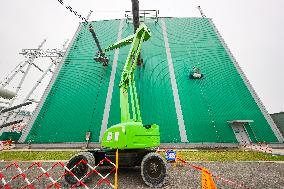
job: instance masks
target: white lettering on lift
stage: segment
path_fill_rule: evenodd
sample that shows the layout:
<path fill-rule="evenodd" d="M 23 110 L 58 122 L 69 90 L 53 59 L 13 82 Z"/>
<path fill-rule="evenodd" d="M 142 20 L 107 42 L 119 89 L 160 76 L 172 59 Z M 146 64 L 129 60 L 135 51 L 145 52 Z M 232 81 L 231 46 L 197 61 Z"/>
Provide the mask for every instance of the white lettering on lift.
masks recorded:
<path fill-rule="evenodd" d="M 118 141 L 119 136 L 119 132 L 115 132 L 115 141 Z"/>
<path fill-rule="evenodd" d="M 107 139 L 108 141 L 112 140 L 112 132 L 108 132 Z"/>

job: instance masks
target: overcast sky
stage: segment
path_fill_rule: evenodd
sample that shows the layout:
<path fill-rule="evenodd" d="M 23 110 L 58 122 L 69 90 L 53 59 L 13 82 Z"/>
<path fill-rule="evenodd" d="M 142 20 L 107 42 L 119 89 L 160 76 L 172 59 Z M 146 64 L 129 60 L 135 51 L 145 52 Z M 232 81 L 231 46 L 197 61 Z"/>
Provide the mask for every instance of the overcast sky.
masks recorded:
<path fill-rule="evenodd" d="M 160 10 L 160 16 L 179 17 L 193 17 L 200 16 L 196 6 L 200 5 L 207 17 L 213 18 L 214 22 L 240 65 L 267 109 L 271 113 L 284 111 L 284 33 L 284 0 L 184 0 L 140 0 L 140 9 L 156 9 Z M 0 9 L 0 81 L 18 64 L 25 58 L 18 54 L 22 48 L 36 48 L 44 38 L 47 38 L 45 48 L 59 48 L 66 39 L 71 39 L 78 25 L 79 19 L 70 12 L 56 0 L 1 0 Z M 96 20 L 118 18 L 124 18 L 124 10 L 131 10 L 131 0 L 63 0 L 64 4 L 70 6 L 81 14 L 86 16 L 90 9 L 94 11 L 90 20 Z M 46 67 L 49 62 L 45 60 L 41 60 L 37 64 L 42 67 Z M 40 76 L 39 72 L 33 70 L 33 77 Z M 33 79 L 29 78 L 31 84 Z"/>

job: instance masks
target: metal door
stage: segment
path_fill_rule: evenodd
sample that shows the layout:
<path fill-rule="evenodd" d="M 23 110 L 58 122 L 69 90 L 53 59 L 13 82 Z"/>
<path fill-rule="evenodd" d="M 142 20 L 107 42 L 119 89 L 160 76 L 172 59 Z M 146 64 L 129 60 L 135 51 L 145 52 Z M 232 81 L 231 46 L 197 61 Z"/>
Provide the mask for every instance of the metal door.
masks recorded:
<path fill-rule="evenodd" d="M 243 124 L 234 124 L 234 126 L 232 126 L 233 130 L 235 134 L 236 138 L 241 145 L 245 145 L 250 143 L 251 141 L 245 129 Z"/>

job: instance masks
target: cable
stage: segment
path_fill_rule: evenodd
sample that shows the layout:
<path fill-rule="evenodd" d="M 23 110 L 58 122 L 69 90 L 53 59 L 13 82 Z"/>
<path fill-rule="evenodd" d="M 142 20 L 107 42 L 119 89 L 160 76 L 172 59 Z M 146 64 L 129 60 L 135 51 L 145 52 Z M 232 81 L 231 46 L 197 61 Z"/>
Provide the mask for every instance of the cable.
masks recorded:
<path fill-rule="evenodd" d="M 88 17 L 91 15 L 89 14 L 87 18 L 83 17 L 82 15 L 78 14 L 78 12 L 74 10 L 73 9 L 70 5 L 66 5 L 66 7 L 64 4 L 63 0 L 58 0 L 58 1 L 61 5 L 65 6 L 65 8 L 68 10 L 80 19 L 85 22 L 88 23 Z"/>
<path fill-rule="evenodd" d="M 91 128 L 92 127 L 94 122 L 93 121 L 95 113 L 97 106 L 98 98 L 101 90 L 100 90 L 103 80 L 105 73 L 106 75 L 107 67 L 102 68 L 104 69 L 104 70 L 101 75 L 99 84 L 97 93 L 95 99 L 93 107 L 94 107 L 93 110 L 90 123 L 89 127 L 88 132 L 90 132 Z"/>

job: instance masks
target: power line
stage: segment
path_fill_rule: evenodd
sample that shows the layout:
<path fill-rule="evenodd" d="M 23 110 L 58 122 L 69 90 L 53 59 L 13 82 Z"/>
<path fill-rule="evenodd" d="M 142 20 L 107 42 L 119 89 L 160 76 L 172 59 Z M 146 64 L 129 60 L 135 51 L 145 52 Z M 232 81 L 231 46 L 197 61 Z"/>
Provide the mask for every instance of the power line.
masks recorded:
<path fill-rule="evenodd" d="M 199 11 L 202 17 L 202 18 L 206 18 L 206 16 L 201 8 L 201 6 L 197 6 L 197 8 Z"/>
<path fill-rule="evenodd" d="M 83 17 L 82 15 L 77 12 L 79 11 L 75 11 L 70 5 L 65 5 L 63 1 L 64 0 L 56 0 L 68 10 L 76 16 L 83 21 L 88 23 L 88 20 L 90 16 L 93 11 L 90 11 L 87 17 L 88 18 Z"/>

